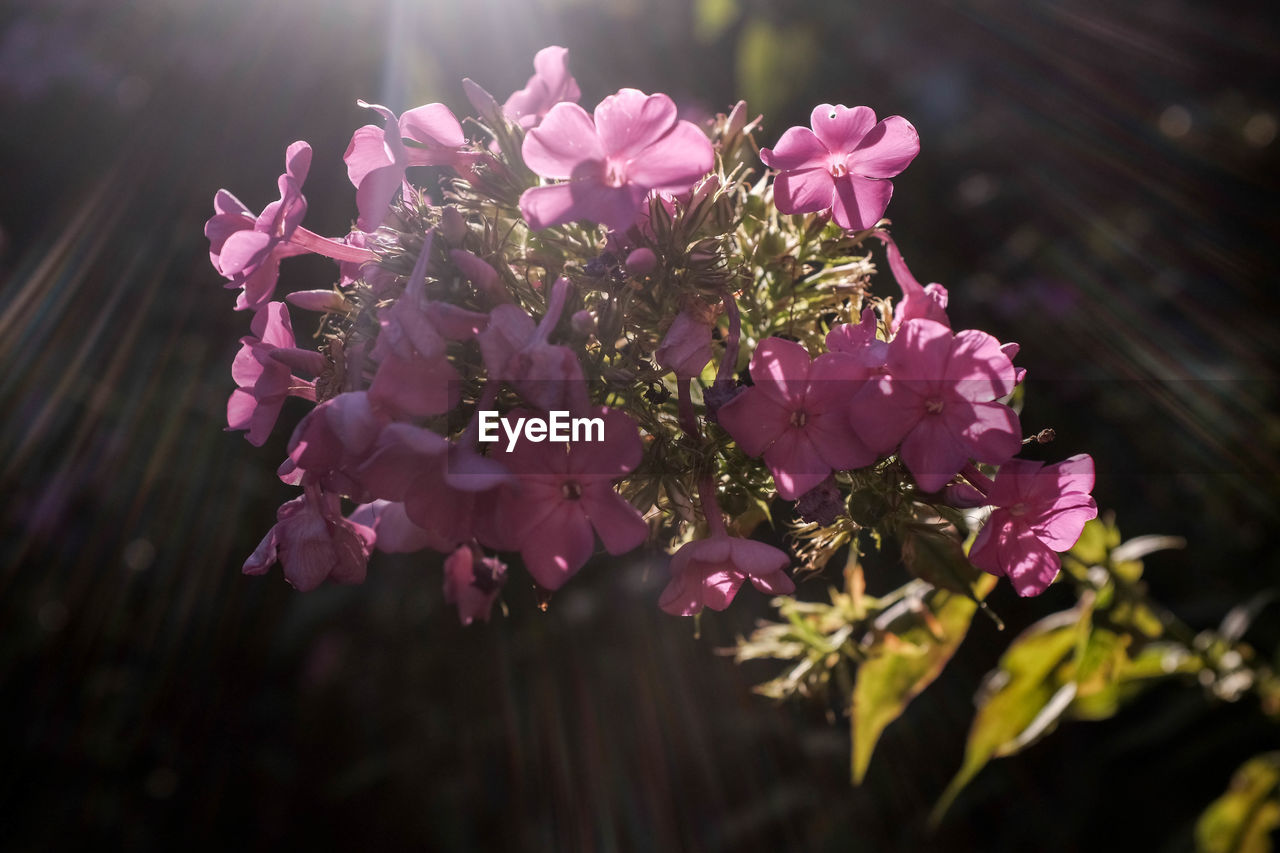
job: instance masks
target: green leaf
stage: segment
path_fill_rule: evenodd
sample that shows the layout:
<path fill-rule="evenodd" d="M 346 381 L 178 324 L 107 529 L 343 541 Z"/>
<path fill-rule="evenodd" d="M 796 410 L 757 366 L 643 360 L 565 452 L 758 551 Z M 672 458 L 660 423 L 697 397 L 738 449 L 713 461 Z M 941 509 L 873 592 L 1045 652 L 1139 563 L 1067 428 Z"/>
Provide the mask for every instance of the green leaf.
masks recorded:
<path fill-rule="evenodd" d="M 944 590 L 934 590 L 928 605 L 934 616 L 933 629 L 942 635 L 935 638 L 929 627 L 922 625 L 905 633 L 904 643 L 882 646 L 881 652 L 859 666 L 851 707 L 852 759 L 852 776 L 854 784 L 860 784 L 864 777 L 877 742 L 885 728 L 902 714 L 909 702 L 934 681 L 954 654 L 967 632 L 977 605 L 968 597 Z M 994 576 L 986 576 L 979 584 L 979 597 L 985 596 L 995 584 Z"/>
<path fill-rule="evenodd" d="M 1121 543 L 1121 536 L 1118 529 L 1110 519 L 1097 518 L 1087 522 L 1077 543 L 1069 552 L 1086 566 L 1105 565 L 1111 550 Z"/>
<path fill-rule="evenodd" d="M 737 20 L 741 12 L 738 0 L 696 0 L 694 7 L 694 32 L 698 39 L 705 42 L 712 42 Z"/>
<path fill-rule="evenodd" d="M 984 574 L 969 562 L 958 539 L 936 526 L 912 522 L 905 525 L 902 531 L 902 559 L 910 573 L 937 587 L 970 595 L 974 583 Z"/>
<path fill-rule="evenodd" d="M 1073 610 L 1047 617 L 1029 628 L 1012 643 L 1001 659 L 999 668 L 993 676 L 994 691 L 979 700 L 979 707 L 969 733 L 962 766 L 940 799 L 930 819 L 935 822 L 940 819 L 963 788 L 992 758 L 1012 754 L 1032 741 L 1056 722 L 1074 696 L 1074 684 L 1067 685 L 1069 692 L 1050 678 L 1053 672 L 1076 646 L 1079 629 L 1076 622 L 1080 615 Z"/>
<path fill-rule="evenodd" d="M 1268 853 L 1274 849 L 1270 835 L 1280 824 L 1280 752 L 1257 755 L 1240 767 L 1234 775 L 1227 791 L 1204 811 L 1198 819 L 1195 830 L 1197 849 L 1201 853 Z"/>
<path fill-rule="evenodd" d="M 807 24 L 784 26 L 758 19 L 751 21 L 744 27 L 739 40 L 736 61 L 737 89 L 753 109 L 767 115 L 776 111 L 807 83 L 814 69 L 814 60 L 819 54 L 816 37 Z"/>

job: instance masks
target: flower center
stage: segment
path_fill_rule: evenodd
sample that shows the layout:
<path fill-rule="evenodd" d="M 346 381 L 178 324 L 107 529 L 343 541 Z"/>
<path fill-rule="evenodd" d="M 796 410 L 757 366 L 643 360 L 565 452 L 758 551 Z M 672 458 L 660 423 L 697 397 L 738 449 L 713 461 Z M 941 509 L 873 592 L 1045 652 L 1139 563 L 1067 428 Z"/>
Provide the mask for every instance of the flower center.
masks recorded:
<path fill-rule="evenodd" d="M 1023 515 L 1028 511 L 1028 505 L 1024 502 L 1019 502 L 1008 508 L 1010 514 L 1015 517 L 1019 517 Z"/>
<path fill-rule="evenodd" d="M 840 157 L 832 160 L 829 164 L 829 171 L 833 178 L 845 177 L 848 173 L 848 169 L 844 157 Z"/>
<path fill-rule="evenodd" d="M 603 182 L 606 186 L 613 187 L 623 187 L 627 182 L 624 163 L 617 162 L 611 159 L 606 159 L 605 164 Z"/>
<path fill-rule="evenodd" d="M 561 486 L 561 490 L 563 497 L 567 500 L 575 501 L 580 499 L 582 495 L 582 487 L 577 481 L 565 481 Z"/>
<path fill-rule="evenodd" d="M 807 413 L 802 410 L 797 410 L 792 412 L 790 419 L 790 424 L 798 428 L 803 428 L 807 422 Z"/>
<path fill-rule="evenodd" d="M 944 407 L 944 401 L 940 398 L 934 397 L 927 400 L 926 399 L 925 406 L 926 411 L 931 414 L 938 414 L 942 412 Z"/>

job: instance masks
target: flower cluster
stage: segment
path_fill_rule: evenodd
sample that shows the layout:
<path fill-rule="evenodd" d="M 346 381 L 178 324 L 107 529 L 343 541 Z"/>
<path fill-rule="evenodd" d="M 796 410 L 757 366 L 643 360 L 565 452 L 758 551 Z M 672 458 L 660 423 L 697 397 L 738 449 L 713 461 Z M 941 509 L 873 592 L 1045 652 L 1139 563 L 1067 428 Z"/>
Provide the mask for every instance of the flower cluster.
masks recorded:
<path fill-rule="evenodd" d="M 920 151 L 915 128 L 898 115 L 878 121 L 870 108 L 818 105 L 809 128 L 791 128 L 772 149 L 759 149 L 743 102 L 703 127 L 682 119 L 670 97 L 625 88 L 586 111 L 563 48 L 549 47 L 535 58 L 535 76 L 501 105 L 474 81 L 463 85 L 477 112 L 472 137 L 447 107 L 433 103 L 402 113 L 360 102 L 381 120 L 356 129 L 344 157 L 358 212 L 355 231 L 330 239 L 303 228 L 311 147 L 302 141 L 288 147 L 277 200 L 256 215 L 224 190 L 206 227 L 214 267 L 238 293 L 236 308 L 254 313 L 234 366 L 227 424 L 262 446 L 291 395 L 315 404 L 293 429 L 279 476 L 302 492 L 287 504 L 243 570 L 255 575 L 280 562 L 286 579 L 299 590 L 364 580 L 371 550 L 445 554 L 444 589 L 464 623 L 488 619 L 515 555 L 544 595 L 559 588 L 601 550 L 619 556 L 646 547 L 671 554 L 661 608 L 681 616 L 728 607 L 745 581 L 767 594 L 791 593 L 796 557 L 749 536 L 775 499 L 795 501 L 802 534 L 832 546 L 801 551 L 800 566 L 815 569 L 864 528 L 906 537 L 928 519 L 961 519 L 956 507 L 993 506 L 971 549 L 973 566 L 1010 578 L 1021 595 L 1043 591 L 1094 509 L 1091 460 L 1083 455 L 1049 467 L 1015 458 L 1024 442 L 1011 397 L 1024 374 L 1011 363 L 1017 349 L 977 330 L 951 330 L 944 287 L 916 282 L 885 227 L 892 183 Z M 305 253 L 323 254 L 340 264 L 333 288 L 275 295 L 281 260 Z M 872 247 L 882 243 L 902 296 L 872 296 Z M 322 314 L 317 347 L 297 346 L 289 307 Z"/>

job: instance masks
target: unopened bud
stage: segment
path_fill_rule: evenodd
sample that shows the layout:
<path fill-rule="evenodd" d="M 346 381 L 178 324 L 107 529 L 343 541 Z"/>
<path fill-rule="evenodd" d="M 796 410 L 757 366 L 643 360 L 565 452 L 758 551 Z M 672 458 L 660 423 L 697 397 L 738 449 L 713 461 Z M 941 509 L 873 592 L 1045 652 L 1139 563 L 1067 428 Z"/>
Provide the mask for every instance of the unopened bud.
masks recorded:
<path fill-rule="evenodd" d="M 640 248 L 633 251 L 628 255 L 625 263 L 626 271 L 632 276 L 642 276 L 651 273 L 657 266 L 657 258 L 654 252 L 647 248 Z"/>
<path fill-rule="evenodd" d="M 576 333 L 583 336 L 589 336 L 595 333 L 597 325 L 595 316 L 591 311 L 584 309 L 574 313 L 571 318 L 571 326 Z"/>
<path fill-rule="evenodd" d="M 443 208 L 440 226 L 440 232 L 450 244 L 459 245 L 463 240 L 467 232 L 467 226 L 464 218 L 455 206 L 449 205 Z"/>

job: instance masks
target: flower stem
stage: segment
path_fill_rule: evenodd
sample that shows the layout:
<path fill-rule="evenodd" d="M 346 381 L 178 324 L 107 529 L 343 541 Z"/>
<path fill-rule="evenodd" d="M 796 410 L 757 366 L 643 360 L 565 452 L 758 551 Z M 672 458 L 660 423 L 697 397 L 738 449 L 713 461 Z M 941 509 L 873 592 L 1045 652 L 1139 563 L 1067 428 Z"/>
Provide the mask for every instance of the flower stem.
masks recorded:
<path fill-rule="evenodd" d="M 376 261 L 376 255 L 370 250 L 321 236 L 299 225 L 293 232 L 288 242 L 314 253 L 342 262 L 361 263 Z"/>

